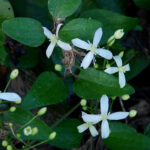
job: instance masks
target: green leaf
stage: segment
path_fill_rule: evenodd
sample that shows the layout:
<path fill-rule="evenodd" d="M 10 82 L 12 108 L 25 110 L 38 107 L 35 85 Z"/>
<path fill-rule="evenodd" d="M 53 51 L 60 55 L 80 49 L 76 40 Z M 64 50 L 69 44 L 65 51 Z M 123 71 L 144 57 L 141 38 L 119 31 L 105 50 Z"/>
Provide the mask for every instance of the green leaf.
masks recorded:
<path fill-rule="evenodd" d="M 150 138 L 145 136 L 142 134 L 137 133 L 135 129 L 125 124 L 117 122 L 112 122 L 110 125 L 111 132 L 110 137 L 104 140 L 103 140 L 105 145 L 112 150 L 148 150 L 150 149 L 150 145 L 149 144 Z"/>
<path fill-rule="evenodd" d="M 90 10 L 85 12 L 80 16 L 86 18 L 90 18 L 95 19 L 101 22 L 102 24 L 103 22 L 103 35 L 101 43 L 102 44 L 106 43 L 109 37 L 112 36 L 117 29 L 124 29 L 125 32 L 127 32 L 135 27 L 138 23 L 138 19 L 129 17 L 115 13 L 114 12 L 100 9 L 92 9 L 94 10 Z"/>
<path fill-rule="evenodd" d="M 102 24 L 98 21 L 92 19 L 78 18 L 80 19 L 75 19 L 71 21 L 63 27 L 59 34 L 61 39 L 67 42 L 72 42 L 70 41 L 74 38 L 79 38 L 83 40 L 93 40 L 93 37 L 95 32 L 98 28 L 102 26 Z"/>
<path fill-rule="evenodd" d="M 48 0 L 48 5 L 49 11 L 51 14 L 55 19 L 60 18 L 65 18 L 71 15 L 78 9 L 81 4 L 81 0 L 56 0 L 58 1 L 54 0 Z"/>
<path fill-rule="evenodd" d="M 57 134 L 55 139 L 51 142 L 47 142 L 50 144 L 60 148 L 71 149 L 79 146 L 81 141 L 82 135 L 83 134 L 79 134 L 76 127 L 82 123 L 78 120 L 74 119 L 67 119 L 62 122 L 57 126 L 54 128 L 54 132 L 55 130 Z M 15 112 L 11 113 L 12 112 L 5 113 L 4 119 L 6 120 L 4 121 L 10 121 L 16 123 L 14 124 L 22 125 L 26 124 L 28 121 L 32 119 L 34 115 L 30 112 L 22 109 L 18 107 Z M 40 119 L 36 118 L 30 125 L 32 127 L 37 127 L 39 132 L 38 133 L 37 135 L 33 136 L 31 136 L 31 140 L 35 140 L 40 141 L 46 140 L 49 136 L 49 135 L 52 131 L 52 129 L 46 124 L 42 121 Z M 28 138 L 29 137 L 23 136 L 22 137 L 22 138 L 27 140 Z M 18 128 L 17 129 L 18 131 Z"/>
<path fill-rule="evenodd" d="M 22 106 L 25 109 L 30 109 L 42 106 L 56 104 L 61 102 L 67 98 L 68 94 L 68 90 L 65 84 L 64 83 L 55 73 L 51 72 L 45 72 L 41 74 L 40 74 L 36 81 L 29 92 L 28 93 L 26 97 L 25 97 L 23 101 Z"/>
<path fill-rule="evenodd" d="M 124 13 L 126 5 L 126 0 L 111 0 L 107 1 L 107 0 L 106 1 L 102 0 L 96 0 L 96 1 L 98 4 L 99 8 L 103 9 L 107 9 L 108 10 L 120 13 Z"/>
<path fill-rule="evenodd" d="M 134 0 L 134 3 L 140 8 L 147 9 L 145 10 L 150 10 L 150 1 L 148 0 Z"/>
<path fill-rule="evenodd" d="M 149 123 L 146 128 L 144 132 L 144 136 L 145 135 L 149 137 L 150 137 L 150 123 Z"/>
<path fill-rule="evenodd" d="M 33 19 L 29 18 L 12 18 L 14 19 L 7 20 L 3 22 L 2 27 L 3 32 L 13 39 L 23 44 L 28 46 L 35 47 L 39 46 L 44 42 L 45 38 L 44 33 L 43 35 L 42 25 L 37 21 Z"/>
<path fill-rule="evenodd" d="M 108 95 L 109 96 L 121 96 L 125 94 L 132 94 L 134 93 L 134 89 L 128 83 L 124 88 L 120 88 L 118 79 L 115 76 L 111 75 L 108 74 L 102 71 L 89 68 L 90 69 L 82 70 L 80 73 L 77 80 L 73 85 L 74 91 L 77 95 L 83 98 L 91 99 L 95 99 L 99 98 L 104 94 Z"/>

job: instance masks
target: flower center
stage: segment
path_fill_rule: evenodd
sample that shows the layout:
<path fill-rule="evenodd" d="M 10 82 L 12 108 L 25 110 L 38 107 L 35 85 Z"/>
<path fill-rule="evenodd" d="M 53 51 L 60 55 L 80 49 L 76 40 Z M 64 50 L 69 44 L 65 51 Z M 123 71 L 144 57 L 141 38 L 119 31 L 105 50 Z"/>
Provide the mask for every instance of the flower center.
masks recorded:
<path fill-rule="evenodd" d="M 87 123 L 88 127 L 92 126 L 92 123 L 89 122 Z"/>
<path fill-rule="evenodd" d="M 103 121 L 108 119 L 108 115 L 106 114 L 102 114 L 102 121 Z"/>
<path fill-rule="evenodd" d="M 124 67 L 120 67 L 119 70 L 120 72 L 124 72 L 125 73 L 126 72 L 126 68 L 123 66 Z"/>
<path fill-rule="evenodd" d="M 97 47 L 92 45 L 91 43 L 90 46 L 89 50 L 92 52 L 96 52 L 97 48 Z"/>
<path fill-rule="evenodd" d="M 50 37 L 50 41 L 53 43 L 57 43 L 58 39 L 55 35 L 54 35 Z"/>

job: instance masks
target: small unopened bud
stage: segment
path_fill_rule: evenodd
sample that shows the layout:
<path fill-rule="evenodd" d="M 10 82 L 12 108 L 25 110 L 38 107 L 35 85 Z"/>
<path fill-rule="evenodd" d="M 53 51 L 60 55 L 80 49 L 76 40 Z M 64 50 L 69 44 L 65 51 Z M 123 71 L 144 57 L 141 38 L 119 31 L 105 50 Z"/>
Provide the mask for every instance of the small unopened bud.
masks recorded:
<path fill-rule="evenodd" d="M 87 106 L 84 106 L 81 108 L 85 111 L 88 109 Z"/>
<path fill-rule="evenodd" d="M 124 51 L 121 52 L 117 55 L 120 56 L 121 59 L 124 55 Z"/>
<path fill-rule="evenodd" d="M 116 96 L 114 96 L 113 95 L 112 100 L 115 100 L 116 98 Z"/>
<path fill-rule="evenodd" d="M 16 111 L 16 107 L 12 106 L 13 107 L 10 107 L 9 111 L 11 112 L 15 112 Z"/>
<path fill-rule="evenodd" d="M 44 107 L 40 109 L 37 114 L 39 116 L 41 116 L 45 114 L 47 110 L 47 107 Z"/>
<path fill-rule="evenodd" d="M 124 33 L 123 29 L 119 29 L 115 31 L 114 35 L 115 39 L 121 39 L 123 37 Z"/>
<path fill-rule="evenodd" d="M 13 127 L 13 124 L 11 123 L 7 124 L 11 127 Z"/>
<path fill-rule="evenodd" d="M 80 103 L 82 107 L 83 106 L 86 106 L 87 102 L 87 100 L 85 99 L 81 99 Z"/>
<path fill-rule="evenodd" d="M 25 128 L 24 129 L 24 135 L 28 136 L 32 134 L 32 130 L 30 126 L 29 126 Z"/>
<path fill-rule="evenodd" d="M 56 135 L 56 132 L 52 132 L 49 136 L 50 141 L 51 140 L 55 139 Z"/>
<path fill-rule="evenodd" d="M 137 115 L 137 111 L 135 110 L 131 110 L 129 113 L 129 117 L 135 117 Z"/>
<path fill-rule="evenodd" d="M 36 127 L 35 126 L 32 130 L 32 135 L 36 135 L 38 132 L 38 128 Z"/>
<path fill-rule="evenodd" d="M 20 104 L 22 102 L 20 101 L 15 101 L 16 104 Z"/>
<path fill-rule="evenodd" d="M 19 72 L 19 70 L 18 69 L 14 69 L 11 73 L 10 75 L 10 79 L 12 79 L 12 80 L 16 78 L 18 76 Z"/>
<path fill-rule="evenodd" d="M 16 136 L 19 140 L 21 136 L 21 134 L 19 133 L 17 133 Z"/>
<path fill-rule="evenodd" d="M 96 63 L 94 65 L 95 70 L 96 69 L 100 66 Z"/>
<path fill-rule="evenodd" d="M 8 142 L 5 140 L 2 141 L 2 146 L 5 147 L 8 145 Z"/>
<path fill-rule="evenodd" d="M 106 64 L 106 68 L 110 68 L 111 67 L 110 64 Z"/>
<path fill-rule="evenodd" d="M 60 72 L 61 70 L 62 72 L 62 65 L 58 64 L 55 65 L 55 70 Z"/>
<path fill-rule="evenodd" d="M 8 145 L 7 148 L 7 150 L 13 150 L 12 146 L 10 145 Z"/>
<path fill-rule="evenodd" d="M 123 101 L 124 100 L 128 100 L 130 97 L 130 95 L 126 94 L 121 97 Z"/>
<path fill-rule="evenodd" d="M 112 36 L 108 39 L 107 44 L 109 47 L 113 45 L 115 41 L 115 39 L 114 35 Z"/>

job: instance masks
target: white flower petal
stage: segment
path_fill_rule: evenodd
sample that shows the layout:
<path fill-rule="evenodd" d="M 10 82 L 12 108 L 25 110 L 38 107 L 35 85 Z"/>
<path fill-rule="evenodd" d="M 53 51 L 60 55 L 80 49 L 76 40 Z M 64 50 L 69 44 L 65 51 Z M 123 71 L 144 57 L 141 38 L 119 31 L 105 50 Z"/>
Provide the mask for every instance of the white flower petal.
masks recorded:
<path fill-rule="evenodd" d="M 99 134 L 95 127 L 94 126 L 90 126 L 89 128 L 90 132 L 93 137 L 97 136 Z"/>
<path fill-rule="evenodd" d="M 111 54 L 113 53 L 108 50 L 104 49 L 97 49 L 96 53 L 102 57 L 104 57 L 104 58 L 109 60 L 112 59 L 113 55 Z"/>
<path fill-rule="evenodd" d="M 83 124 L 78 126 L 77 128 L 79 133 L 81 133 L 88 129 L 88 125 L 85 123 Z"/>
<path fill-rule="evenodd" d="M 110 131 L 108 122 L 109 121 L 106 120 L 102 121 L 101 128 L 101 135 L 103 139 L 110 137 L 109 136 Z"/>
<path fill-rule="evenodd" d="M 91 63 L 94 57 L 94 54 L 91 52 L 87 53 L 87 54 L 84 58 L 81 64 L 81 68 L 82 67 L 85 69 L 87 69 Z"/>
<path fill-rule="evenodd" d="M 45 27 L 43 27 L 44 33 L 45 35 L 48 39 L 53 35 L 50 30 L 49 30 Z"/>
<path fill-rule="evenodd" d="M 63 24 L 58 24 L 57 26 L 56 33 L 56 37 L 58 37 L 58 34 L 60 29 Z"/>
<path fill-rule="evenodd" d="M 113 74 L 117 72 L 118 72 L 118 68 L 116 67 L 111 67 L 106 69 L 103 71 L 109 74 Z"/>
<path fill-rule="evenodd" d="M 58 39 L 57 45 L 64 50 L 67 50 L 68 51 L 72 49 L 72 46 L 71 48 L 70 44 L 63 42 L 59 40 Z"/>
<path fill-rule="evenodd" d="M 101 116 L 99 115 L 89 114 L 82 112 L 82 118 L 84 122 L 90 122 L 95 124 L 101 121 Z"/>
<path fill-rule="evenodd" d="M 126 69 L 126 71 L 130 71 L 130 65 L 128 64 L 124 66 Z"/>
<path fill-rule="evenodd" d="M 46 56 L 49 58 L 51 55 L 53 51 L 56 44 L 51 42 L 48 47 L 46 51 Z"/>
<path fill-rule="evenodd" d="M 90 45 L 86 42 L 77 38 L 72 40 L 73 45 L 77 47 L 82 49 L 89 50 Z"/>
<path fill-rule="evenodd" d="M 101 114 L 107 114 L 108 112 L 109 105 L 109 101 L 107 95 L 103 95 L 101 98 L 100 102 Z"/>
<path fill-rule="evenodd" d="M 123 88 L 125 86 L 126 82 L 125 76 L 123 72 L 119 72 L 119 83 L 121 88 Z"/>
<path fill-rule="evenodd" d="M 127 118 L 127 117 L 129 114 L 129 112 L 116 112 L 114 113 L 113 113 L 109 115 L 108 114 L 108 119 L 111 120 L 121 120 Z"/>
<path fill-rule="evenodd" d="M 102 33 L 102 28 L 101 27 L 97 29 L 95 33 L 93 41 L 93 45 L 97 47 L 102 37 L 103 31 Z"/>
<path fill-rule="evenodd" d="M 5 93 L 0 93 L 0 99 L 10 101 L 21 101 L 21 98 L 18 94 L 9 92 L 3 92 Z"/>
<path fill-rule="evenodd" d="M 113 57 L 118 67 L 122 67 L 122 58 L 121 60 L 120 56 L 115 56 Z"/>

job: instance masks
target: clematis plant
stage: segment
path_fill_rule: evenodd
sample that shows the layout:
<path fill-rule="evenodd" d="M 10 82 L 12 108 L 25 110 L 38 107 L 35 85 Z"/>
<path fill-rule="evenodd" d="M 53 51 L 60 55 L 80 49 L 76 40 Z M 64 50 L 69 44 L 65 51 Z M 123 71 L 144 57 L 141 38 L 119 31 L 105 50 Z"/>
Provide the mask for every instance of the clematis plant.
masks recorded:
<path fill-rule="evenodd" d="M 17 101 L 21 101 L 21 98 L 18 94 L 10 92 L 0 92 L 0 99 L 8 101 L 12 101 L 10 102 L 15 101 L 13 102 Z"/>
<path fill-rule="evenodd" d="M 103 48 L 98 48 L 98 45 L 102 37 L 103 31 L 102 33 L 102 29 L 101 27 L 97 29 L 94 36 L 93 43 L 88 42 L 90 43 L 88 43 L 80 39 L 76 38 L 72 40 L 73 45 L 79 48 L 89 51 L 83 60 L 81 64 L 81 68 L 82 67 L 85 69 L 87 69 L 91 63 L 93 59 L 94 64 L 95 62 L 95 57 L 93 56 L 98 55 L 104 58 L 109 60 L 112 59 L 112 53 L 110 51 Z"/>
<path fill-rule="evenodd" d="M 101 114 L 96 115 L 90 114 L 82 113 L 82 118 L 86 123 L 79 126 L 77 128 L 80 134 L 81 133 L 85 131 L 85 130 L 89 128 L 90 131 L 92 136 L 94 135 L 94 136 L 98 135 L 98 132 L 95 131 L 97 131 L 93 125 L 94 124 L 96 124 L 100 122 L 101 121 L 102 121 L 101 128 L 101 134 L 102 138 L 108 138 L 110 133 L 109 124 L 108 125 L 108 120 L 121 120 L 126 118 L 129 114 L 129 112 L 118 112 L 112 113 L 108 112 L 109 106 L 109 101 L 107 95 L 103 95 L 101 98 L 100 103 L 100 108 Z M 91 128 L 93 129 L 90 129 Z"/>
<path fill-rule="evenodd" d="M 59 38 L 58 34 L 60 29 L 62 25 L 63 24 L 58 24 L 56 31 L 56 34 L 54 34 L 45 27 L 43 27 L 44 33 L 45 35 L 49 40 L 51 42 L 46 51 L 46 56 L 49 58 L 51 55 L 56 45 L 63 49 L 63 50 L 67 50 L 66 51 L 73 49 L 72 48 L 68 43 L 62 42 Z"/>
<path fill-rule="evenodd" d="M 115 56 L 113 57 L 117 65 L 117 67 L 110 67 L 106 69 L 105 68 L 105 72 L 109 74 L 113 74 L 117 72 L 119 72 L 119 83 L 121 88 L 122 88 L 126 85 L 126 81 L 125 74 L 127 71 L 130 71 L 130 67 L 129 64 L 128 64 L 124 66 L 123 67 L 122 58 L 121 60 L 120 56 Z"/>

